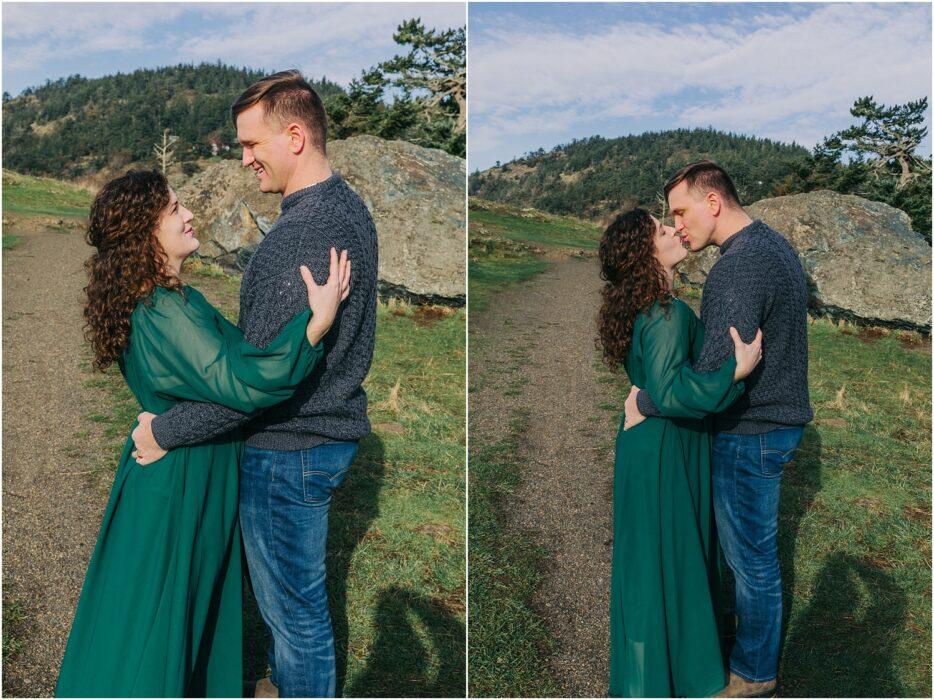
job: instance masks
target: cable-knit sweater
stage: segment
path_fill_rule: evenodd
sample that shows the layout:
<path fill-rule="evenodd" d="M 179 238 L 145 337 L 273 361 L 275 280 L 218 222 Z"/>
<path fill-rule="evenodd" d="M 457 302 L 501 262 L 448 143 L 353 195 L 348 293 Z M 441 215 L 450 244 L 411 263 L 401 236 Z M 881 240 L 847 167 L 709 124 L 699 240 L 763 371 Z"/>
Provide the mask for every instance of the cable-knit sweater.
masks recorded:
<path fill-rule="evenodd" d="M 152 421 L 152 433 L 163 450 L 203 442 L 243 426 L 247 444 L 259 448 L 296 451 L 334 440 L 358 440 L 370 431 L 366 394 L 361 385 L 370 367 L 374 348 L 376 319 L 377 233 L 364 201 L 335 173 L 326 180 L 286 196 L 281 203 L 281 215 L 265 237 L 245 269 L 241 285 L 239 325 L 248 343 L 265 348 L 296 314 L 308 308 L 307 292 L 298 267 L 307 265 L 318 283 L 323 284 L 328 276 L 330 247 L 347 251 L 352 264 L 350 291 L 324 341 L 325 353 L 317 368 L 302 384 L 292 398 L 257 415 L 246 415 L 215 404 L 183 402 Z"/>
<path fill-rule="evenodd" d="M 762 360 L 745 382 L 747 390 L 733 405 L 716 417 L 716 431 L 738 434 L 759 434 L 783 427 L 804 425 L 813 419 L 808 390 L 807 287 L 801 263 L 795 251 L 784 237 L 761 221 L 756 220 L 725 241 L 720 247 L 721 256 L 711 269 L 705 282 L 701 305 L 701 320 L 705 329 L 705 343 L 694 369 L 700 372 L 715 371 L 735 350 L 729 331 L 730 326 L 736 327 L 745 342 L 750 342 L 759 327 L 763 332 Z M 647 416 L 661 416 L 645 391 L 637 393 L 637 404 L 641 413 Z"/>

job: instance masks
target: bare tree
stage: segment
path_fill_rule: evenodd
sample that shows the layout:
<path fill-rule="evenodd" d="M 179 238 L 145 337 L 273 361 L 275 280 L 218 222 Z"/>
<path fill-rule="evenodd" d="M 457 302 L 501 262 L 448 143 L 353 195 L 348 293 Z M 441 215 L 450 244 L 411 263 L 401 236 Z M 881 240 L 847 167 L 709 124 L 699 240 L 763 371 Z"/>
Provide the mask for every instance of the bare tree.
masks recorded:
<path fill-rule="evenodd" d="M 163 131 L 162 142 L 154 144 L 153 151 L 160 165 L 161 170 L 163 174 L 167 174 L 167 168 L 173 163 L 175 154 L 175 145 L 179 138 L 178 136 L 170 134 L 170 130 L 167 128 Z"/>

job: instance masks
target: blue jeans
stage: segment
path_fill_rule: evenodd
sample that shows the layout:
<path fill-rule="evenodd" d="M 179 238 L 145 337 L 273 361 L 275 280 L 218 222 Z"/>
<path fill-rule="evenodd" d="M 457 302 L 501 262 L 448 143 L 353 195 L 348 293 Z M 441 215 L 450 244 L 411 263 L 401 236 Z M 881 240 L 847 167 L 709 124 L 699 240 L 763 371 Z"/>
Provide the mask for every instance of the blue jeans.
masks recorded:
<path fill-rule="evenodd" d="M 301 451 L 278 451 L 246 447 L 241 467 L 240 516 L 245 551 L 254 593 L 261 613 L 272 637 L 269 658 L 273 683 L 277 685 L 280 697 L 334 697 L 336 689 L 336 670 L 333 634 L 327 600 L 325 555 L 328 526 L 328 514 L 332 491 L 343 481 L 357 451 L 357 442 L 332 442 Z"/>
<path fill-rule="evenodd" d="M 757 435 L 718 434 L 714 437 L 712 466 L 714 506 L 719 539 L 727 562 L 734 575 L 736 583 L 736 609 L 738 624 L 734 646 L 730 658 L 730 670 L 749 681 L 758 682 L 773 680 L 777 675 L 782 613 L 782 593 L 777 541 L 780 484 L 783 466 L 792 459 L 803 434 L 803 427 L 788 427 Z"/>

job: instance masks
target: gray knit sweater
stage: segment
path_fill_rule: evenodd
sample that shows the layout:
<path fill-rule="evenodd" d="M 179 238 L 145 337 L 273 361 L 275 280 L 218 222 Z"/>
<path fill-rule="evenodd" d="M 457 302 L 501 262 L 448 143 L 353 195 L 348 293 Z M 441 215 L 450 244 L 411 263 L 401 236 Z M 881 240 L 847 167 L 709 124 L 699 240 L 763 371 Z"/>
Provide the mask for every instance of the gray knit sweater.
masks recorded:
<path fill-rule="evenodd" d="M 296 314 L 308 308 L 307 291 L 299 272 L 300 265 L 307 265 L 320 285 L 327 279 L 330 247 L 347 251 L 352 264 L 350 295 L 342 304 L 332 327 L 324 339 L 325 355 L 293 397 L 261 413 L 248 415 L 214 404 L 183 402 L 153 420 L 152 429 L 156 441 L 164 450 L 204 442 L 243 426 L 248 446 L 278 450 L 297 450 L 336 440 L 358 440 L 369 432 L 366 394 L 361 385 L 370 367 L 374 348 L 376 315 L 377 235 L 373 221 L 362 199 L 335 173 L 326 180 L 286 196 L 281 203 L 281 215 L 265 237 L 245 269 L 241 285 L 239 325 L 248 343 L 265 348 Z"/>
<path fill-rule="evenodd" d="M 728 327 L 735 326 L 746 343 L 751 341 L 758 327 L 763 334 L 763 359 L 745 382 L 747 390 L 730 408 L 716 416 L 716 431 L 740 434 L 759 434 L 783 427 L 804 425 L 813 419 L 808 390 L 807 298 L 808 294 L 803 270 L 796 253 L 783 236 L 757 219 L 720 245 L 721 257 L 710 270 L 704 286 L 701 308 L 701 320 L 705 329 L 705 340 L 701 355 L 693 367 L 699 372 L 715 371 L 735 350 Z M 645 391 L 637 393 L 637 404 L 641 413 L 647 416 L 661 416 Z"/>

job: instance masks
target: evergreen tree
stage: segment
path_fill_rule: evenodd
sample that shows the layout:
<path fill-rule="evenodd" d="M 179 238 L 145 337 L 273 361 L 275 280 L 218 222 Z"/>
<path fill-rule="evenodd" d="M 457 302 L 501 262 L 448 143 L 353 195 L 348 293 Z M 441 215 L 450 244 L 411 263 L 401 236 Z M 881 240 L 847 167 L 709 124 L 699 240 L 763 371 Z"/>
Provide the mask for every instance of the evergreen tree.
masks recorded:
<path fill-rule="evenodd" d="M 918 157 L 916 150 L 928 131 L 923 125 L 927 98 L 889 107 L 876 104 L 871 96 L 855 100 L 851 114 L 864 122 L 831 135 L 815 147 L 811 153 L 792 164 L 791 174 L 786 183 L 787 193 L 828 189 L 886 203 L 907 212 L 913 228 L 931 242 L 932 207 L 931 194 L 931 158 Z"/>
<path fill-rule="evenodd" d="M 870 158 L 869 166 L 876 175 L 885 176 L 894 171 L 898 172 L 897 189 L 904 188 L 914 178 L 931 172 L 930 165 L 916 155 L 916 150 L 928 131 L 923 125 L 927 106 L 927 98 L 889 107 L 876 103 L 871 95 L 857 99 L 850 111 L 852 116 L 863 119 L 862 123 L 839 132 L 826 139 L 823 147 L 833 156 L 848 152 L 855 154 L 859 158 Z"/>
<path fill-rule="evenodd" d="M 2 129 L 5 166 L 29 174 L 69 177 L 151 161 L 153 143 L 160 139 L 165 128 L 178 138 L 174 154 L 180 165 L 210 156 L 237 157 L 240 152 L 229 108 L 245 88 L 270 72 L 228 66 L 218 63 L 188 64 L 116 74 L 92 80 L 77 75 L 25 89 L 17 98 L 4 93 Z M 401 70 L 387 77 L 379 65 L 363 72 L 346 90 L 324 77 L 309 82 L 323 100 L 329 116 L 331 138 L 346 138 L 360 133 L 402 139 L 462 156 L 465 151 L 465 133 L 455 133 L 459 116 L 456 97 L 448 95 L 436 100 L 429 89 L 437 84 L 424 77 L 424 69 L 434 61 L 439 67 L 454 62 L 459 50 L 462 78 L 464 58 L 463 29 L 439 33 L 426 31 L 417 19 L 399 25 L 397 40 L 413 47 L 407 57 L 397 57 L 388 62 Z M 422 75 L 426 88 L 400 82 L 410 57 L 406 76 Z"/>
<path fill-rule="evenodd" d="M 359 134 L 372 134 L 389 139 L 401 139 L 427 147 L 440 148 L 454 155 L 464 157 L 466 149 L 466 50 L 463 28 L 438 32 L 426 29 L 418 18 L 400 24 L 394 37 L 398 44 L 411 47 L 408 54 L 394 57 L 363 72 L 352 81 L 346 92 L 325 103 L 330 119 L 330 138 L 345 138 Z"/>
<path fill-rule="evenodd" d="M 399 26 L 393 38 L 399 45 L 412 47 L 405 56 L 397 56 L 378 65 L 387 83 L 404 91 L 406 95 L 415 95 L 427 121 L 437 118 L 455 120 L 452 128 L 453 134 L 463 134 L 466 129 L 467 102 L 466 97 L 466 49 L 465 28 L 450 29 L 442 32 L 426 29 L 420 19 L 416 18 L 405 22 Z"/>

